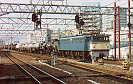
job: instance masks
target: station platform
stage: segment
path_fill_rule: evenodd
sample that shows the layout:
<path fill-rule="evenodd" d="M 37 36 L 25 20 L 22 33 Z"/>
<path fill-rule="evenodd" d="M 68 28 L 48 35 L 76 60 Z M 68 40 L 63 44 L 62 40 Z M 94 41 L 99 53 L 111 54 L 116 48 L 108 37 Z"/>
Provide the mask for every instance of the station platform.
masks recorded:
<path fill-rule="evenodd" d="M 95 71 L 100 72 L 114 76 L 119 77 L 124 79 L 133 80 L 133 66 L 131 66 L 130 70 L 124 70 L 122 65 L 109 64 L 105 64 L 101 65 L 97 63 L 92 64 L 90 63 L 79 62 L 78 60 L 69 59 L 63 58 L 59 58 L 60 61 L 67 63 L 73 66 L 81 68 Z"/>

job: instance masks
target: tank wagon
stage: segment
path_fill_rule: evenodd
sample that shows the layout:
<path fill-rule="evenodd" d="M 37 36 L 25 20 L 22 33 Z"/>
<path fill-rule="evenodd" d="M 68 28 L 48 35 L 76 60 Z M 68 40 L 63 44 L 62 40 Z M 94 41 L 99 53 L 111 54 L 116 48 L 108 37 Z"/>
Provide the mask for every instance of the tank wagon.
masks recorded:
<path fill-rule="evenodd" d="M 58 43 L 58 47 L 60 55 L 62 56 L 78 59 L 82 59 L 84 61 L 88 62 L 97 61 L 99 58 L 108 57 L 109 53 L 110 46 L 109 35 L 103 34 L 96 34 L 92 35 L 81 35 L 77 36 L 63 37 L 60 38 Z"/>
<path fill-rule="evenodd" d="M 24 43 L 22 44 L 18 44 L 14 47 L 16 47 L 15 50 L 23 52 L 36 53 L 40 54 L 38 53 L 43 54 L 51 54 L 51 52 L 52 52 L 54 48 L 53 45 L 43 42 L 39 43 L 26 43 L 28 44 Z"/>

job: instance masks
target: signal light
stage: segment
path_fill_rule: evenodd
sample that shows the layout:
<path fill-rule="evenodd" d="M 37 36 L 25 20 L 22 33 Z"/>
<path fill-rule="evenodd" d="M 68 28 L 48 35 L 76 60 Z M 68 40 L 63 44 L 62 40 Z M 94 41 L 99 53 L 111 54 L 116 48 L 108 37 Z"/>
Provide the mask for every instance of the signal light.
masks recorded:
<path fill-rule="evenodd" d="M 79 15 L 76 15 L 75 18 L 75 22 L 78 23 L 79 23 L 80 18 Z"/>
<path fill-rule="evenodd" d="M 82 18 L 81 20 L 80 18 L 80 25 L 84 25 L 85 23 Z"/>
<path fill-rule="evenodd" d="M 37 25 L 41 24 L 41 21 L 39 20 L 37 21 L 36 22 Z"/>
<path fill-rule="evenodd" d="M 80 15 L 76 15 L 75 18 L 75 22 L 79 24 L 80 25 L 84 25 L 86 23 L 82 20 L 84 19 L 80 19 L 82 18 L 78 16 Z"/>
<path fill-rule="evenodd" d="M 38 15 L 35 13 L 33 13 L 32 16 L 32 21 L 35 22 L 38 20 Z"/>

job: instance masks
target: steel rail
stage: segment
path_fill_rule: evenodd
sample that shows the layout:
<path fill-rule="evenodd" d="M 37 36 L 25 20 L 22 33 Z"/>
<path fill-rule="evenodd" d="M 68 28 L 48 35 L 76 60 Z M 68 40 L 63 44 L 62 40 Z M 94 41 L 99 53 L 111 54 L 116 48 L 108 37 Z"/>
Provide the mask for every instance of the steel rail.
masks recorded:
<path fill-rule="evenodd" d="M 17 64 L 14 60 L 10 59 L 12 58 L 7 55 L 8 58 L 20 68 L 27 74 L 32 77 L 35 81 L 36 82 L 39 84 L 43 84 L 35 77 L 23 67 L 19 64 Z"/>
<path fill-rule="evenodd" d="M 30 64 L 27 65 L 30 66 L 35 69 L 43 73 L 44 74 L 45 74 L 58 81 L 63 84 L 67 84 L 65 82 L 61 80 L 50 74 L 42 70 L 37 67 L 34 66 Z"/>
<path fill-rule="evenodd" d="M 20 61 L 28 66 L 32 69 L 37 70 L 40 74 L 40 72 L 44 75 L 46 75 L 57 81 L 61 84 L 68 84 L 66 83 L 58 78 L 57 78 L 54 76 L 43 70 L 42 70 L 39 68 L 33 65 L 26 63 L 19 59 L 13 56 L 12 57 Z M 41 84 L 40 82 L 39 84 Z"/>

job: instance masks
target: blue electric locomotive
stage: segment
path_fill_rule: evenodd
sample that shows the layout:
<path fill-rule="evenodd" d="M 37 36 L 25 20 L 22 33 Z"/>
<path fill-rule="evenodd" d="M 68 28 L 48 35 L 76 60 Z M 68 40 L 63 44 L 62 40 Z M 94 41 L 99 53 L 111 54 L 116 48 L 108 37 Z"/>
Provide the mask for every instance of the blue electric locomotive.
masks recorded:
<path fill-rule="evenodd" d="M 73 58 L 82 59 L 84 61 L 88 62 L 97 61 L 99 58 L 108 57 L 109 53 L 110 46 L 109 35 L 103 34 L 94 34 L 92 35 L 81 35 L 77 36 L 63 37 L 60 38 L 58 44 L 58 48 L 60 52 L 61 56 L 63 56 Z"/>

